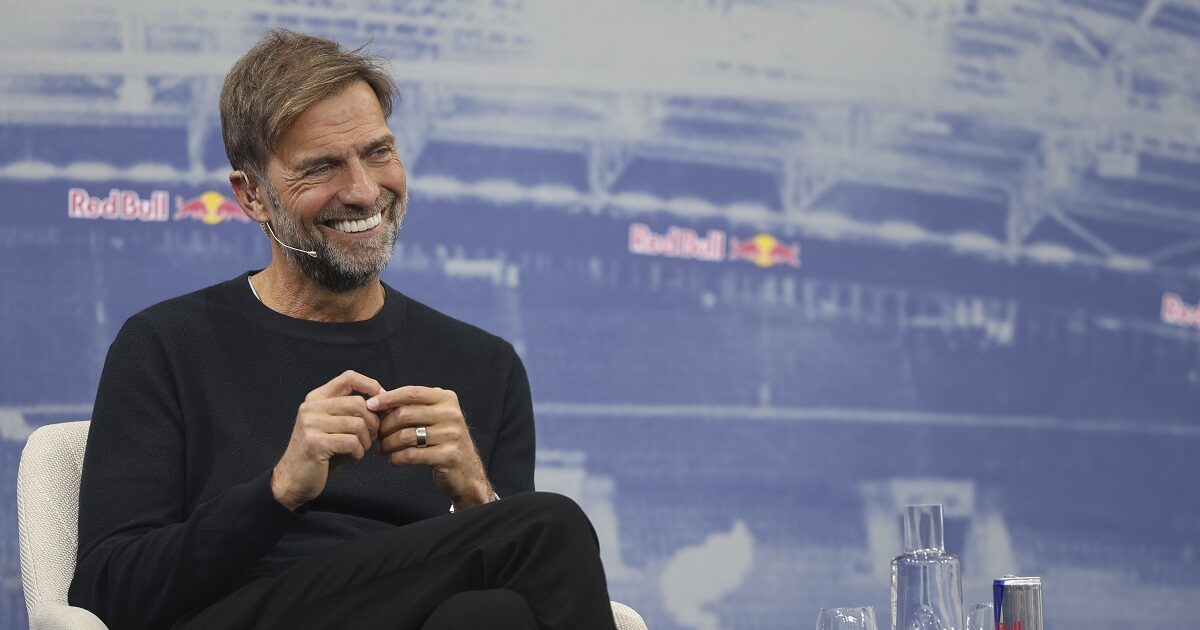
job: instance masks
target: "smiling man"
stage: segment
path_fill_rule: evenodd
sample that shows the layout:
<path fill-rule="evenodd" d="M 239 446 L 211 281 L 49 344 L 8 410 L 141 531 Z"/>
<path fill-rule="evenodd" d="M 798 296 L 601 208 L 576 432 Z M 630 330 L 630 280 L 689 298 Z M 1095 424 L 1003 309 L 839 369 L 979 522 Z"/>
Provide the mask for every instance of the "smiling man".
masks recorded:
<path fill-rule="evenodd" d="M 97 614 L 115 630 L 249 628 L 614 628 L 594 531 L 576 504 L 560 496 L 533 492 L 533 409 L 524 368 L 509 343 L 409 299 L 381 282 L 408 205 L 405 171 L 387 123 L 395 88 L 375 60 L 319 38 L 274 30 L 237 62 L 227 76 L 221 97 L 222 127 L 235 195 L 247 215 L 259 223 L 273 250 L 269 265 L 212 287 L 150 307 L 126 321 L 110 349 L 96 397 L 81 486 L 78 560 L 69 600 Z"/>

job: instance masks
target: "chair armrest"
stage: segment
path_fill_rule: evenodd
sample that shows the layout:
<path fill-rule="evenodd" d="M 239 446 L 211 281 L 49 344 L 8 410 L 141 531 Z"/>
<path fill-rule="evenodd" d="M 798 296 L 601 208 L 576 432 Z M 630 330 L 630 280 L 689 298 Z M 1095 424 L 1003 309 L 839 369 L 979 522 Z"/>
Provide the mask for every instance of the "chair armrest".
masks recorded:
<path fill-rule="evenodd" d="M 30 630 L 108 630 L 107 626 L 97 617 L 86 609 L 55 603 L 47 603 L 38 607 L 30 617 Z"/>
<path fill-rule="evenodd" d="M 628 606 L 615 601 L 610 601 L 611 606 L 615 623 L 617 630 L 648 630 L 643 618 L 638 613 Z"/>

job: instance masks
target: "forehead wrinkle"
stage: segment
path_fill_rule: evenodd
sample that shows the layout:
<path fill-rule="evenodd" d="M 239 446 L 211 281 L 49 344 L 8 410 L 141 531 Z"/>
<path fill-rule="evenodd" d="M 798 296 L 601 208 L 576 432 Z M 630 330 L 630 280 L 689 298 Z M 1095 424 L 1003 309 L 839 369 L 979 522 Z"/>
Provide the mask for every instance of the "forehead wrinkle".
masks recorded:
<path fill-rule="evenodd" d="M 311 162 L 313 158 L 345 158 L 352 149 L 364 142 L 374 140 L 390 131 L 376 96 L 366 83 L 360 82 L 350 86 L 338 94 L 318 102 L 299 115 L 283 133 L 276 153 L 282 162 L 289 164 Z"/>

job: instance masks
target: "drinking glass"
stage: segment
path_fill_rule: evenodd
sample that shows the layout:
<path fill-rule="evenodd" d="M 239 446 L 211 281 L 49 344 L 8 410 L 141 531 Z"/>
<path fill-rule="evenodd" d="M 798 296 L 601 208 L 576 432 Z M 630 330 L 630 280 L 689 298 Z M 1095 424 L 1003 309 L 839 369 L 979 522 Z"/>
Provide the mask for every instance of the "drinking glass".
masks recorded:
<path fill-rule="evenodd" d="M 816 630 L 877 630 L 874 608 L 869 607 L 854 607 L 822 608 L 819 612 L 816 625 Z"/>
<path fill-rule="evenodd" d="M 994 608 L 993 603 L 979 603 L 972 606 L 967 621 L 966 630 L 994 630 L 995 626 Z"/>

